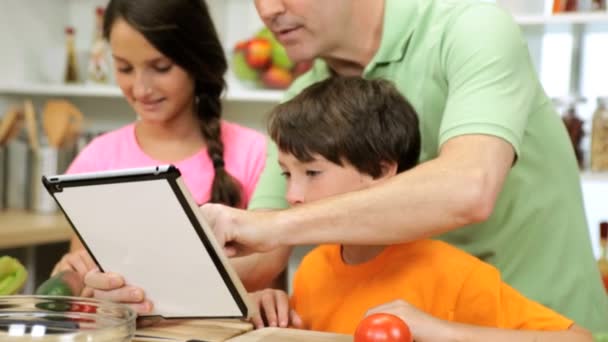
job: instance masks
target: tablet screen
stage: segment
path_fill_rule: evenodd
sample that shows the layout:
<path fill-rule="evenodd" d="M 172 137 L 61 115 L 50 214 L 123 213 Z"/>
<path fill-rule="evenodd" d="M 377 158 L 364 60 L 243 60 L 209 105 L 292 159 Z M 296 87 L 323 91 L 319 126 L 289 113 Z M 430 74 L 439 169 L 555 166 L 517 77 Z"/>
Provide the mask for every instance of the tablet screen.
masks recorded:
<path fill-rule="evenodd" d="M 128 180 L 112 177 L 105 178 L 96 172 L 93 184 L 81 180 L 58 181 L 59 189 L 51 192 L 82 241 L 103 270 L 121 274 L 127 283 L 143 288 L 147 296 L 154 304 L 154 314 L 168 318 L 177 317 L 246 317 L 248 313 L 246 302 L 246 292 L 217 245 L 180 177 L 159 177 L 155 179 L 133 176 Z"/>

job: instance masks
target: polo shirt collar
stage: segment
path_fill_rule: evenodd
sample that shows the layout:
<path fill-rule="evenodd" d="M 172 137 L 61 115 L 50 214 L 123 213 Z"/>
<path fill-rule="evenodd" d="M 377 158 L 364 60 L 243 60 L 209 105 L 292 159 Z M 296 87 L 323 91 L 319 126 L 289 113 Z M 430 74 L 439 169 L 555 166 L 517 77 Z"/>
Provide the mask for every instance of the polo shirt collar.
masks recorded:
<path fill-rule="evenodd" d="M 385 0 L 383 28 L 381 42 L 378 50 L 365 70 L 371 69 L 376 64 L 392 62 L 400 60 L 404 57 L 408 43 L 414 31 L 420 17 L 420 9 L 419 0 Z"/>

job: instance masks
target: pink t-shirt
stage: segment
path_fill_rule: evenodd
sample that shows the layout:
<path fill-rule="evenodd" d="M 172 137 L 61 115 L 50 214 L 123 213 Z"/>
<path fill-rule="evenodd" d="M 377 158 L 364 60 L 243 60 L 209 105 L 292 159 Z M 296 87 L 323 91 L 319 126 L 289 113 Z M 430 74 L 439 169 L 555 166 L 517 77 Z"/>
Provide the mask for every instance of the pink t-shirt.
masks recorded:
<path fill-rule="evenodd" d="M 104 134 L 96 138 L 80 152 L 68 169 L 66 173 L 77 173 L 103 171 L 107 170 L 160 165 L 167 164 L 167 162 L 158 161 L 145 154 L 136 140 L 134 123 Z M 244 208 L 248 204 L 265 164 L 266 158 L 266 139 L 261 133 L 223 120 L 221 126 L 221 134 L 224 145 L 224 155 L 225 169 L 236 179 L 241 183 L 244 193 Z M 180 170 L 182 177 L 197 203 L 202 204 L 209 200 L 211 186 L 214 175 L 214 169 L 205 147 L 197 153 L 183 160 L 171 163 Z"/>

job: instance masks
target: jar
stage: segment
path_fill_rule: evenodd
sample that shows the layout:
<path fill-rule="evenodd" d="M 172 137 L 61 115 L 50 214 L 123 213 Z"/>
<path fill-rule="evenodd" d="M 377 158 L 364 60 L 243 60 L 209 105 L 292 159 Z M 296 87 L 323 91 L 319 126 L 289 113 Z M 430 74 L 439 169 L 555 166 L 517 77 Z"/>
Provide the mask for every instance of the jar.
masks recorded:
<path fill-rule="evenodd" d="M 597 100 L 597 108 L 593 115 L 591 143 L 591 167 L 592 171 L 608 171 L 608 97 L 599 97 Z"/>

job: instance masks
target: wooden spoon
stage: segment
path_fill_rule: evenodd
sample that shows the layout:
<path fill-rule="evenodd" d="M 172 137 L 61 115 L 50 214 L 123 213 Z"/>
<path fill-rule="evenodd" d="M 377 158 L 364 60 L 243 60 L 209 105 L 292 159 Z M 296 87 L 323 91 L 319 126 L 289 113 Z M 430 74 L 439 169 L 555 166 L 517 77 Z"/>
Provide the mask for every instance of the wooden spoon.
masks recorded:
<path fill-rule="evenodd" d="M 5 145 L 11 140 L 18 135 L 22 127 L 23 121 L 23 114 L 21 108 L 14 106 L 9 109 L 0 123 L 0 145 Z"/>
<path fill-rule="evenodd" d="M 30 148 L 34 151 L 38 151 L 39 147 L 38 130 L 37 120 L 35 110 L 33 104 L 31 100 L 26 100 L 24 104 L 24 115 Z"/>
<path fill-rule="evenodd" d="M 74 129 L 80 129 L 75 127 L 79 127 L 83 119 L 83 114 L 71 103 L 65 100 L 51 100 L 46 103 L 43 113 L 43 129 L 48 139 L 50 145 L 56 148 L 62 147 L 70 134 L 73 134 Z"/>

